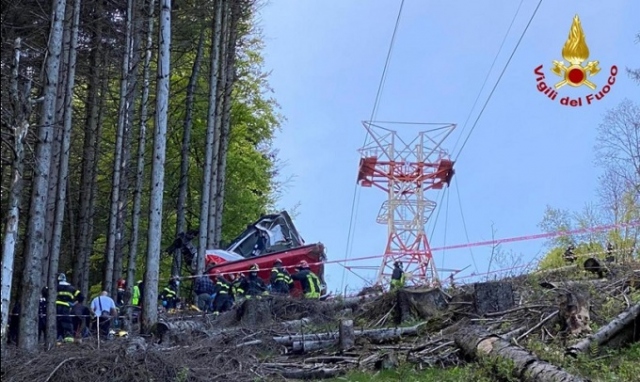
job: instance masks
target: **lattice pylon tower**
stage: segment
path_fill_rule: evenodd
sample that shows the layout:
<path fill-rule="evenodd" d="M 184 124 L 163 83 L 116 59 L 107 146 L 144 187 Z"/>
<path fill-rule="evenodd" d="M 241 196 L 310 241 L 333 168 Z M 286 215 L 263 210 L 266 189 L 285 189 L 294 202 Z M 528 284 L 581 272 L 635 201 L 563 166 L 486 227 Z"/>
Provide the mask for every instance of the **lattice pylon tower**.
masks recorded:
<path fill-rule="evenodd" d="M 442 148 L 442 144 L 455 128 L 456 124 L 436 124 L 402 123 L 403 128 L 414 126 L 430 126 L 429 130 L 418 132 L 411 141 L 406 141 L 394 130 L 383 126 L 392 123 L 362 121 L 368 135 L 365 144 L 359 151 L 361 155 L 357 182 L 364 187 L 377 187 L 387 193 L 387 199 L 382 205 L 377 218 L 377 222 L 388 226 L 387 243 L 382 262 L 378 270 L 377 285 L 389 285 L 394 263 L 401 260 L 409 285 L 434 285 L 439 282 L 437 270 L 431 251 L 425 227 L 436 206 L 435 202 L 424 197 L 427 191 L 440 189 L 449 184 L 454 174 L 453 163 L 447 151 Z"/>

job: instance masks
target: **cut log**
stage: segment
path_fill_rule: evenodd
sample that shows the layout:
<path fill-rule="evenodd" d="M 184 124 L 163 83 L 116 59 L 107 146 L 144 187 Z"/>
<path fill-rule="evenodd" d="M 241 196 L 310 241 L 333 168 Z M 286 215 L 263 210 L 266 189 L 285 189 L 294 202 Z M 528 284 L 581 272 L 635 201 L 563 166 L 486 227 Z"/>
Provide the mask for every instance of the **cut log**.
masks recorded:
<path fill-rule="evenodd" d="M 504 311 L 511 309 L 515 306 L 513 288 L 511 283 L 499 281 L 497 282 L 487 282 L 474 284 L 474 304 L 477 314 L 482 315 L 489 313 Z"/>
<path fill-rule="evenodd" d="M 466 354 L 474 356 L 487 356 L 491 358 L 505 359 L 513 362 L 515 368 L 514 372 L 522 382 L 588 382 L 582 378 L 573 375 L 558 367 L 543 361 L 533 354 L 526 350 L 518 346 L 512 345 L 507 341 L 496 335 L 488 333 L 481 328 L 473 327 L 468 327 L 460 329 L 454 338 L 456 343 Z"/>
<path fill-rule="evenodd" d="M 343 369 L 337 368 L 330 369 L 328 368 L 319 368 L 317 369 L 298 369 L 284 370 L 279 374 L 284 378 L 309 380 L 311 379 L 315 379 L 334 378 L 339 376 L 345 372 Z"/>
<path fill-rule="evenodd" d="M 353 320 L 341 320 L 339 328 L 339 344 L 340 350 L 344 351 L 349 349 L 353 347 L 355 343 L 355 335 L 353 323 Z"/>
<path fill-rule="evenodd" d="M 338 340 L 323 340 L 319 341 L 311 340 L 306 340 L 302 341 L 294 341 L 292 344 L 292 351 L 301 353 L 325 349 L 334 346 L 338 344 Z"/>
<path fill-rule="evenodd" d="M 421 323 L 414 326 L 408 327 L 385 328 L 379 329 L 354 330 L 355 337 L 365 337 L 372 341 L 383 341 L 392 339 L 406 335 L 418 335 L 421 327 L 427 323 Z M 273 340 L 279 344 L 292 346 L 294 342 L 315 341 L 326 341 L 330 340 L 336 342 L 339 338 L 339 332 L 328 332 L 326 333 L 315 333 L 273 337 Z"/>
<path fill-rule="evenodd" d="M 600 346 L 604 345 L 617 335 L 620 332 L 629 326 L 634 326 L 640 318 L 640 304 L 636 304 L 627 310 L 621 313 L 614 319 L 595 333 L 581 340 L 567 349 L 566 354 L 576 356 L 577 354 L 587 352 L 594 343 Z M 633 328 L 636 332 L 640 331 L 640 328 Z"/>
<path fill-rule="evenodd" d="M 357 337 L 364 337 L 374 342 L 380 342 L 408 335 L 419 335 L 419 329 L 427 323 L 421 323 L 410 327 L 404 327 L 388 328 L 378 329 L 358 330 L 354 332 Z"/>

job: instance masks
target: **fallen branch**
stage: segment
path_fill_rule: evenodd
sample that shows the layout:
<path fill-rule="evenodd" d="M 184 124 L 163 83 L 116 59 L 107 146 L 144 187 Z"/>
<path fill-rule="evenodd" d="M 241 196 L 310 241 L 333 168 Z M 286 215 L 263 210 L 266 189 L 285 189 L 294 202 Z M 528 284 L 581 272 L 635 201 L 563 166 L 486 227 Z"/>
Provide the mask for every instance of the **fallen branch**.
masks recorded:
<path fill-rule="evenodd" d="M 80 357 L 71 357 L 64 360 L 57 365 L 44 382 L 48 382 L 53 376 L 65 363 L 79 358 Z"/>
<path fill-rule="evenodd" d="M 509 360 L 513 362 L 515 370 L 514 371 L 522 381 L 529 382 L 587 382 L 583 379 L 573 375 L 560 368 L 541 360 L 537 356 L 522 348 L 511 344 L 497 335 L 488 333 L 480 328 L 470 327 L 460 329 L 454 338 L 456 343 L 466 354 L 477 356 L 487 356 L 491 358 L 499 358 Z"/>
<path fill-rule="evenodd" d="M 602 345 L 606 343 L 629 325 L 632 325 L 633 321 L 640 317 L 640 304 L 636 304 L 629 309 L 621 313 L 614 319 L 595 333 L 590 335 L 571 346 L 566 350 L 566 354 L 575 356 L 579 353 L 584 353 L 590 348 L 592 343 L 599 345 Z"/>
<path fill-rule="evenodd" d="M 528 330 L 517 338 L 516 341 L 518 341 L 525 337 L 535 330 L 542 326 L 552 318 L 558 315 L 559 311 L 557 309 L 556 311 L 550 314 L 545 318 L 540 321 L 539 323 Z"/>

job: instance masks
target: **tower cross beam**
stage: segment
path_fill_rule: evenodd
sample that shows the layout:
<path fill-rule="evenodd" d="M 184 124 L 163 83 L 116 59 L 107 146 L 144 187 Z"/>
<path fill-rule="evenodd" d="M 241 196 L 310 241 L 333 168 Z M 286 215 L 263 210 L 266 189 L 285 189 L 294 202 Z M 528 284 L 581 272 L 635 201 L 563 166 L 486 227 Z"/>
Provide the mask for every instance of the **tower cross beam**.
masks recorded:
<path fill-rule="evenodd" d="M 427 191 L 440 189 L 449 184 L 454 174 L 454 163 L 445 149 L 441 145 L 457 125 L 446 124 L 431 130 L 418 132 L 411 141 L 404 140 L 397 132 L 378 123 L 362 122 L 368 134 L 366 143 L 359 151 L 361 156 L 357 182 L 364 187 L 375 187 L 384 191 L 387 195 L 387 200 L 382 204 L 376 221 L 387 225 L 388 231 L 387 243 L 382 262 L 378 270 L 377 284 L 389 284 L 394 262 L 399 261 L 405 266 L 404 271 L 409 275 L 408 282 L 415 285 L 431 285 L 439 283 L 437 272 L 426 233 L 424 228 L 436 206 L 435 202 L 424 197 Z"/>

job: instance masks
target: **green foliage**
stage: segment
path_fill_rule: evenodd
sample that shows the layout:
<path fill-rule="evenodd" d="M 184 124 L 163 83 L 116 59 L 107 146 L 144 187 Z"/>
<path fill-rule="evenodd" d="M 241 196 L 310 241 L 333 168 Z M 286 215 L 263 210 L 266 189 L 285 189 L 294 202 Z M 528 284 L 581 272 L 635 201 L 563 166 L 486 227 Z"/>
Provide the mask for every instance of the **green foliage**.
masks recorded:
<path fill-rule="evenodd" d="M 492 382 L 493 380 L 483 375 L 473 366 L 456 367 L 444 369 L 438 368 L 427 368 L 423 370 L 417 370 L 407 365 L 405 365 L 397 369 L 381 371 L 376 373 L 372 373 L 363 371 L 354 371 L 344 376 L 333 379 L 332 382 L 345 381 L 351 382 L 386 381 L 411 382 L 430 382 L 434 381 L 443 382 L 467 382 L 471 380 L 478 382 Z"/>

